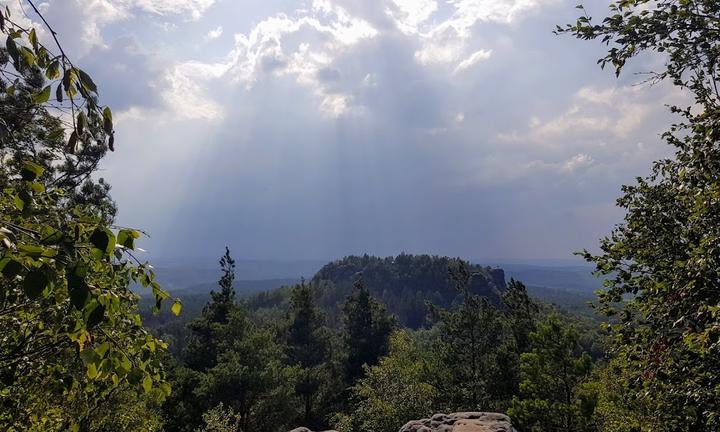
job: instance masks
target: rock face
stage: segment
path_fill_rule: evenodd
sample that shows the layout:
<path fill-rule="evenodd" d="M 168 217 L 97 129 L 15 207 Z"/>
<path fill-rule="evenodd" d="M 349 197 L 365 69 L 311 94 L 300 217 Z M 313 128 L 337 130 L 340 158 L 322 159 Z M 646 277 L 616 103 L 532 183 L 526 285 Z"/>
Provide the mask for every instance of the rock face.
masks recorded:
<path fill-rule="evenodd" d="M 304 427 L 299 427 L 288 432 L 314 432 L 309 429 Z M 336 431 L 323 431 L 326 432 L 338 432 Z"/>
<path fill-rule="evenodd" d="M 399 432 L 518 432 L 512 427 L 510 418 L 504 414 L 480 412 L 461 412 L 463 413 L 443 414 L 435 414 L 430 419 L 417 420 L 409 422 L 402 427 Z"/>

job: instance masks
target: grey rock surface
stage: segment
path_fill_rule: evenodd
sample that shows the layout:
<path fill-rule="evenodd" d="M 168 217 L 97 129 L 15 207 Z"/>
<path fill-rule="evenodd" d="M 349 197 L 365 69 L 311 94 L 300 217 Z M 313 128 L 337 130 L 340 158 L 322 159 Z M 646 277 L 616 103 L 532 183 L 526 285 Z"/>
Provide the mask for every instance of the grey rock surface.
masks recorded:
<path fill-rule="evenodd" d="M 288 432 L 314 432 L 309 429 L 305 427 L 299 427 Z M 330 430 L 332 431 L 321 431 L 324 432 L 336 432 L 338 431 L 334 431 Z M 319 431 L 317 432 L 322 432 L 320 431 Z"/>
<path fill-rule="evenodd" d="M 435 414 L 431 418 L 413 421 L 409 422 L 402 427 L 399 432 L 517 432 L 512 426 L 510 418 L 503 414 L 498 413 L 476 412 L 461 412 L 450 414 Z"/>

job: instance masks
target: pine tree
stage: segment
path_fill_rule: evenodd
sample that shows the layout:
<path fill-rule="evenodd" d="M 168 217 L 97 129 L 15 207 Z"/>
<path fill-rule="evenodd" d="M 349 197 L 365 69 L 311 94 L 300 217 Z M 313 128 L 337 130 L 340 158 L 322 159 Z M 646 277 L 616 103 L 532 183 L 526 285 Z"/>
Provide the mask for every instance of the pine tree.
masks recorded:
<path fill-rule="evenodd" d="M 578 385 L 590 372 L 593 363 L 587 353 L 580 352 L 577 333 L 573 328 L 562 324 L 558 315 L 552 314 L 538 324 L 537 330 L 530 335 L 532 350 L 521 355 L 521 370 L 520 397 L 514 397 L 509 414 L 520 426 L 522 430 L 537 431 L 578 432 L 587 430 L 588 417 L 582 401 L 578 394 Z"/>
<path fill-rule="evenodd" d="M 440 394 L 444 397 L 443 404 L 445 409 L 457 411 L 482 410 L 494 409 L 492 397 L 496 389 L 498 376 L 497 351 L 501 343 L 502 331 L 499 311 L 490 304 L 487 298 L 471 294 L 468 288 L 471 275 L 466 264 L 460 261 L 451 270 L 451 276 L 464 301 L 453 311 L 432 307 L 431 312 L 440 327 L 440 335 L 435 345 L 438 357 L 444 366 L 438 377 L 438 386 L 441 390 Z"/>
<path fill-rule="evenodd" d="M 389 337 L 395 325 L 394 319 L 388 316 L 383 305 L 371 296 L 361 277 L 355 284 L 355 292 L 348 297 L 343 307 L 343 340 L 347 354 L 346 368 L 346 380 L 351 386 L 356 380 L 364 375 L 364 365 L 373 366 L 377 364 L 380 358 L 387 353 Z"/>
<path fill-rule="evenodd" d="M 305 426 L 313 428 L 322 424 L 322 420 L 314 410 L 314 403 L 323 383 L 327 378 L 326 362 L 330 360 L 330 338 L 327 329 L 324 325 L 324 317 L 314 303 L 312 287 L 303 282 L 293 288 L 286 332 L 287 357 L 289 365 L 296 368 L 295 391 L 302 401 L 302 420 Z"/>
<path fill-rule="evenodd" d="M 211 291 L 211 299 L 203 309 L 201 317 L 191 322 L 190 327 L 192 335 L 187 347 L 185 355 L 186 364 L 194 370 L 204 371 L 212 367 L 217 363 L 218 349 L 220 342 L 220 336 L 228 323 L 230 314 L 237 308 L 235 301 L 235 291 L 233 285 L 235 274 L 235 262 L 230 254 L 229 248 L 226 247 L 225 253 L 219 262 L 222 271 L 222 275 L 218 282 L 220 292 Z"/>

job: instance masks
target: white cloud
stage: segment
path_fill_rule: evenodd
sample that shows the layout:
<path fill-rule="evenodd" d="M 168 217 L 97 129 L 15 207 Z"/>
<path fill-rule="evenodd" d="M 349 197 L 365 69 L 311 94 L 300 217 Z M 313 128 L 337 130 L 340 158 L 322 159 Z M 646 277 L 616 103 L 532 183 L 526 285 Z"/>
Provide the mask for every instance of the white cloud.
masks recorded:
<path fill-rule="evenodd" d="M 207 40 L 211 40 L 218 39 L 223 33 L 223 26 L 219 26 L 214 29 L 210 30 L 205 36 L 206 41 Z"/>
<path fill-rule="evenodd" d="M 492 50 L 480 50 L 475 52 L 465 59 L 458 64 L 453 73 L 457 73 L 469 68 L 479 62 L 490 58 L 492 54 Z"/>
<path fill-rule="evenodd" d="M 563 112 L 553 117 L 544 119 L 539 115 L 531 116 L 528 131 L 524 133 L 516 131 L 498 134 L 502 140 L 509 142 L 535 143 L 552 147 L 565 145 L 570 137 L 588 139 L 592 137 L 610 137 L 620 139 L 628 138 L 633 132 L 640 128 L 651 113 L 659 108 L 664 109 L 656 100 L 648 99 L 642 87 L 634 86 L 612 87 L 602 89 L 590 86 L 582 88 L 576 92 L 569 107 Z"/>
<path fill-rule="evenodd" d="M 195 62 L 186 62 L 177 65 L 167 73 L 165 79 L 167 86 L 164 92 L 164 98 L 171 110 L 181 117 L 189 119 L 216 120 L 223 118 L 223 107 L 207 94 L 207 82 L 220 77 L 226 72 L 227 66 L 223 64 L 206 64 Z"/>
<path fill-rule="evenodd" d="M 293 76 L 299 84 L 312 88 L 320 99 L 319 107 L 325 112 L 333 116 L 342 115 L 349 107 L 350 95 L 336 92 L 318 78 L 320 71 L 330 65 L 336 57 L 352 46 L 363 40 L 375 37 L 379 32 L 367 22 L 351 16 L 342 8 L 325 1 L 315 0 L 311 14 L 295 18 L 282 14 L 262 20 L 248 34 L 235 34 L 236 47 L 229 56 L 229 67 L 231 78 L 244 83 L 251 88 L 259 78 L 266 76 Z"/>
<path fill-rule="evenodd" d="M 544 5 L 556 3 L 558 0 L 447 0 L 453 10 L 449 17 L 444 19 L 433 15 L 437 8 L 436 2 L 425 0 L 414 2 L 410 0 L 396 0 L 395 4 L 401 13 L 388 12 L 400 30 L 409 35 L 416 35 L 422 47 L 415 53 L 415 57 L 421 64 L 442 63 L 452 63 L 458 61 L 468 49 L 468 42 L 472 35 L 473 26 L 481 22 L 492 22 L 504 24 L 511 24 L 528 12 L 539 9 Z M 484 58 L 483 55 L 489 55 L 490 50 L 481 50 L 469 55 L 455 70 L 461 70 Z M 462 64 L 476 56 L 471 63 Z"/>
<path fill-rule="evenodd" d="M 590 156 L 583 153 L 581 153 L 574 156 L 567 160 L 561 165 L 560 170 L 567 173 L 572 173 L 578 170 L 589 166 L 594 163 L 594 159 Z"/>
<path fill-rule="evenodd" d="M 433 0 L 393 0 L 385 12 L 394 19 L 398 28 L 403 32 L 407 34 L 414 34 L 418 32 L 421 25 L 427 21 L 430 17 L 438 8 L 437 2 Z"/>
<path fill-rule="evenodd" d="M 199 19 L 204 13 L 208 9 L 215 3 L 215 0 L 120 0 L 116 3 L 124 4 L 126 8 L 130 9 L 135 8 L 139 9 L 143 11 L 160 15 L 182 15 L 189 16 L 190 19 L 195 20 Z"/>

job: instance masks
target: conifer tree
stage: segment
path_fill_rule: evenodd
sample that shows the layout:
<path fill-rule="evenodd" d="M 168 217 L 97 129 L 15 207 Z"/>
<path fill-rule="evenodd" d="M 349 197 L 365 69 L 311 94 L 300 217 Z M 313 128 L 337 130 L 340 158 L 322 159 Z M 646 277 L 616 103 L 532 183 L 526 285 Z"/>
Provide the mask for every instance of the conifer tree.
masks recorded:
<path fill-rule="evenodd" d="M 221 342 L 220 337 L 228 323 L 230 315 L 237 307 L 235 303 L 236 294 L 233 285 L 235 274 L 235 262 L 230 254 L 229 248 L 225 247 L 225 253 L 219 261 L 222 275 L 218 282 L 221 291 L 211 291 L 211 299 L 203 309 L 201 317 L 191 322 L 189 327 L 192 332 L 191 339 L 186 349 L 185 360 L 188 366 L 195 370 L 204 371 L 212 367 L 217 363 L 218 347 Z"/>
<path fill-rule="evenodd" d="M 530 334 L 532 350 L 521 355 L 521 370 L 520 397 L 514 397 L 509 414 L 522 430 L 536 431 L 578 432 L 587 430 L 587 425 L 592 415 L 592 409 L 588 413 L 587 406 L 578 395 L 578 385 L 589 374 L 592 364 L 590 357 L 579 349 L 577 332 L 573 328 L 563 325 L 558 315 L 552 314 L 539 324 L 536 331 Z"/>
<path fill-rule="evenodd" d="M 343 340 L 347 354 L 346 371 L 346 380 L 351 385 L 364 374 L 364 366 L 375 366 L 380 358 L 387 353 L 389 337 L 395 325 L 394 320 L 386 314 L 385 309 L 381 303 L 372 298 L 361 277 L 355 284 L 355 292 L 348 297 L 343 307 Z"/>
<path fill-rule="evenodd" d="M 490 304 L 487 298 L 471 294 L 468 288 L 471 275 L 466 263 L 459 261 L 450 269 L 451 277 L 463 300 L 455 310 L 446 310 L 431 306 L 431 313 L 440 326 L 440 334 L 434 348 L 444 367 L 438 371 L 438 385 L 444 409 L 456 411 L 489 410 L 494 408 L 492 397 L 497 388 L 498 371 L 497 353 L 502 337 L 502 329 L 499 311 Z"/>
<path fill-rule="evenodd" d="M 328 378 L 326 364 L 331 356 L 331 345 L 328 330 L 324 325 L 324 316 L 314 304 L 312 287 L 304 282 L 293 287 L 286 331 L 287 356 L 289 365 L 295 368 L 295 392 L 302 401 L 301 420 L 305 426 L 312 428 L 321 425 L 323 421 L 314 410 L 314 404 L 323 383 Z"/>

